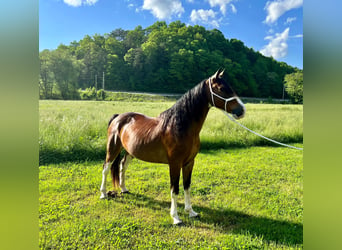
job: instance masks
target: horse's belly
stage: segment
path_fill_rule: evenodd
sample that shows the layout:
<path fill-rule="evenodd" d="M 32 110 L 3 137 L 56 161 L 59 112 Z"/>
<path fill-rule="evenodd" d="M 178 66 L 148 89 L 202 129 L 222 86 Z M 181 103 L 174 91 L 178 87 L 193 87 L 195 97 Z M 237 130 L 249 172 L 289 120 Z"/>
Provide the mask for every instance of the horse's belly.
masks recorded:
<path fill-rule="evenodd" d="M 147 162 L 160 163 L 168 164 L 168 160 L 166 152 L 162 149 L 161 148 L 151 147 L 148 145 L 144 145 L 144 149 L 143 150 L 137 149 L 133 149 L 132 152 L 128 152 L 136 158 Z"/>

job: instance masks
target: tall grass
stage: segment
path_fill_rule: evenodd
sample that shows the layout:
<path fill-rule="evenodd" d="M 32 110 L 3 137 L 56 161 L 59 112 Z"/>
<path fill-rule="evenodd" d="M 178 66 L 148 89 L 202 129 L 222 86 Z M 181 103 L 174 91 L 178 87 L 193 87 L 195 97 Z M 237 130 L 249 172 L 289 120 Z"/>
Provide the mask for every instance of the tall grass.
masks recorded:
<path fill-rule="evenodd" d="M 40 115 L 39 137 L 40 157 L 40 164 L 50 163 L 48 162 L 80 161 L 104 158 L 106 141 L 106 130 L 109 118 L 115 113 L 122 113 L 131 111 L 138 112 L 151 116 L 156 116 L 164 110 L 172 106 L 174 102 L 131 102 L 123 101 L 107 102 L 85 101 L 40 101 L 39 109 Z M 286 143 L 302 143 L 303 139 L 303 125 L 302 106 L 296 105 L 258 104 L 246 104 L 247 113 L 241 122 L 247 127 L 273 139 Z M 271 143 L 252 134 L 235 125 L 216 108 L 212 108 L 209 113 L 206 121 L 201 132 L 202 149 L 206 149 L 234 147 L 244 147 L 253 146 L 270 145 Z"/>
<path fill-rule="evenodd" d="M 285 143 L 303 143 L 303 110 L 302 106 L 294 105 L 262 104 L 246 104 L 246 114 L 244 118 L 238 121 L 250 129 L 272 139 Z M 201 132 L 202 148 L 218 148 L 235 146 L 236 147 L 257 146 L 270 145 L 274 146 L 275 144 L 259 137 L 243 129 L 230 121 L 222 112 L 217 109 L 212 109 L 209 113 L 206 121 Z"/>

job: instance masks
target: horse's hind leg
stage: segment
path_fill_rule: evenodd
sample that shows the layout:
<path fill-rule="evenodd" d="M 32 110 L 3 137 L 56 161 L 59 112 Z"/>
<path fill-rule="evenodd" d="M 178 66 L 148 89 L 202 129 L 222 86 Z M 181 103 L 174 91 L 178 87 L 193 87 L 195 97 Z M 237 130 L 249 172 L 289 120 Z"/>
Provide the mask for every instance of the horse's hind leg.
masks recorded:
<path fill-rule="evenodd" d="M 117 135 L 111 134 L 108 139 L 107 144 L 107 150 L 105 163 L 103 165 L 102 178 L 102 182 L 100 190 L 101 194 L 100 198 L 102 199 L 107 197 L 106 186 L 106 184 L 107 176 L 114 161 L 119 155 L 122 148 L 120 139 L 119 139 Z"/>
<path fill-rule="evenodd" d="M 126 153 L 122 160 L 121 159 L 120 168 L 120 184 L 121 192 L 123 193 L 127 193 L 129 192 L 126 187 L 125 184 L 125 173 L 129 163 L 130 163 L 133 158 L 130 154 Z"/>

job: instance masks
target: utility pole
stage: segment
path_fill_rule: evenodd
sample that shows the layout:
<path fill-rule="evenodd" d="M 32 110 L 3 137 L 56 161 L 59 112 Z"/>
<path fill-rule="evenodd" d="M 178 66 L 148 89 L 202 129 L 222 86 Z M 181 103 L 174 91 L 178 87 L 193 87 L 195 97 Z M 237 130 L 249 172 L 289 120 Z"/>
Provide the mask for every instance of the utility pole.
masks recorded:
<path fill-rule="evenodd" d="M 104 88 L 105 85 L 104 72 L 103 70 L 103 76 L 102 89 L 105 90 L 105 86 Z"/>
<path fill-rule="evenodd" d="M 97 99 L 97 75 L 95 75 L 95 91 L 96 89 L 95 93 L 96 101 Z"/>

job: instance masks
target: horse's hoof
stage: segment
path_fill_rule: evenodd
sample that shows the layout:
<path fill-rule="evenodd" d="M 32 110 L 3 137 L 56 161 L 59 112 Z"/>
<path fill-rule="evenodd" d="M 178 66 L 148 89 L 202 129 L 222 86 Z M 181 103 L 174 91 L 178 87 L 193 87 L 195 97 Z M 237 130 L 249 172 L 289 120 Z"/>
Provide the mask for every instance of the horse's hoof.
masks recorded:
<path fill-rule="evenodd" d="M 182 221 L 181 221 L 177 223 L 173 223 L 174 226 L 180 227 L 185 226 L 185 223 Z"/>
<path fill-rule="evenodd" d="M 200 218 L 200 214 L 195 212 L 191 212 L 190 214 L 189 212 L 189 217 L 192 218 Z"/>
<path fill-rule="evenodd" d="M 117 196 L 117 192 L 113 191 L 108 191 L 107 194 L 108 197 L 111 198 L 115 198 Z"/>
<path fill-rule="evenodd" d="M 200 214 L 198 214 L 194 216 L 189 216 L 189 218 L 194 219 L 200 219 L 201 218 Z"/>
<path fill-rule="evenodd" d="M 199 214 L 192 210 L 194 209 L 190 208 L 192 207 L 185 209 L 185 213 L 186 211 L 188 213 L 190 218 L 194 218 L 199 217 Z"/>
<path fill-rule="evenodd" d="M 121 194 L 129 194 L 131 193 L 127 190 L 125 191 L 121 191 Z"/>
<path fill-rule="evenodd" d="M 100 199 L 106 199 L 107 198 L 107 194 L 101 194 Z"/>
<path fill-rule="evenodd" d="M 173 220 L 173 225 L 181 226 L 183 223 L 183 221 L 178 218 L 173 218 L 174 222 Z"/>

